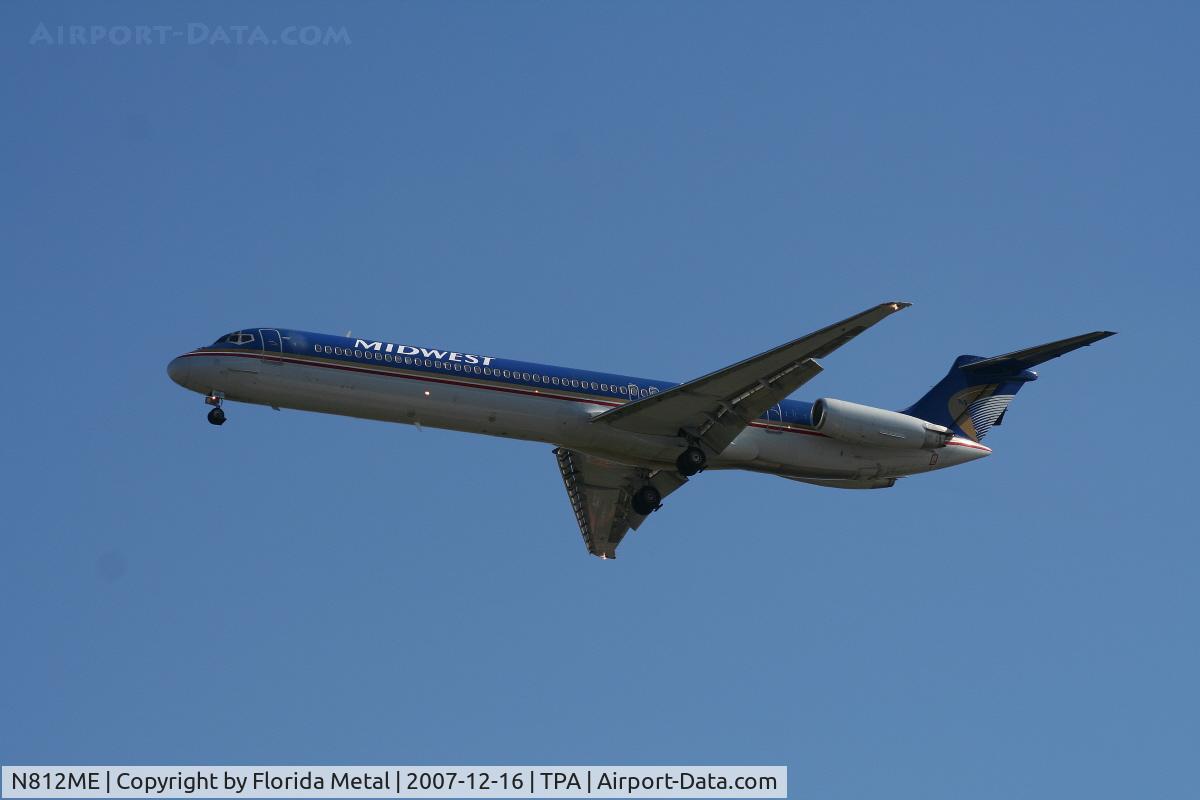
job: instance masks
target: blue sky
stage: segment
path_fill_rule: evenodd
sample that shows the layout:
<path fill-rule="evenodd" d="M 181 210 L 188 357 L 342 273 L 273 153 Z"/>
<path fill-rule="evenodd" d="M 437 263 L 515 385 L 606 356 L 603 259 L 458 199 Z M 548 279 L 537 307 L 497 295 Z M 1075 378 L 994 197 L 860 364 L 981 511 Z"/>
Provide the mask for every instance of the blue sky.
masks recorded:
<path fill-rule="evenodd" d="M 294 4 L 6 4 L 0 6 L 2 306 L 9 336 L 0 602 L 0 763 L 787 763 L 794 797 L 1194 797 L 1200 733 L 1197 544 L 1191 504 L 1198 185 L 1197 12 L 1192 4 Z M 989 438 L 993 457 L 882 492 L 841 493 L 750 474 L 704 473 L 605 563 L 585 556 L 548 446 L 235 405 L 221 430 L 205 424 L 203 403 L 166 379 L 166 361 L 229 330 L 264 325 L 343 333 L 683 381 L 892 298 L 916 304 L 837 353 L 803 393 L 904 408 L 962 353 L 990 355 L 1094 329 L 1121 335 L 1044 367 Z M 326 46 L 30 46 L 37 25 L 259 25 L 272 38 L 289 25 L 345 27 L 351 43 Z"/>

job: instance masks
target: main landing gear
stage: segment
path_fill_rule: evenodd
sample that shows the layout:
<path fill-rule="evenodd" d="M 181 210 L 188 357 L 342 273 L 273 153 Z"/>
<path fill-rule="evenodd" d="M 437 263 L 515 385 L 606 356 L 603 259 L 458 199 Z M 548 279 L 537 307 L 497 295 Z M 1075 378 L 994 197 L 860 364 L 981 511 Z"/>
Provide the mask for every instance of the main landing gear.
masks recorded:
<path fill-rule="evenodd" d="M 651 485 L 645 485 L 632 496 L 631 504 L 634 511 L 639 515 L 646 516 L 658 509 L 661 505 L 661 493 Z"/>
<path fill-rule="evenodd" d="M 662 495 L 653 485 L 647 484 L 638 489 L 631 497 L 631 506 L 634 512 L 642 516 L 647 516 L 661 507 Z M 704 451 L 698 446 L 694 444 L 688 447 L 676 460 L 677 471 L 686 478 L 696 475 L 704 469 L 707 463 L 707 457 Z"/>
<path fill-rule="evenodd" d="M 707 460 L 706 454 L 698 447 L 693 445 L 683 452 L 678 458 L 676 462 L 677 470 L 686 477 L 690 477 L 695 475 L 702 471 L 706 466 Z"/>
<path fill-rule="evenodd" d="M 217 393 L 211 393 L 205 397 L 205 403 L 214 406 L 207 414 L 207 421 L 215 426 L 219 426 L 225 423 L 226 419 L 225 413 L 221 407 L 223 397 Z"/>

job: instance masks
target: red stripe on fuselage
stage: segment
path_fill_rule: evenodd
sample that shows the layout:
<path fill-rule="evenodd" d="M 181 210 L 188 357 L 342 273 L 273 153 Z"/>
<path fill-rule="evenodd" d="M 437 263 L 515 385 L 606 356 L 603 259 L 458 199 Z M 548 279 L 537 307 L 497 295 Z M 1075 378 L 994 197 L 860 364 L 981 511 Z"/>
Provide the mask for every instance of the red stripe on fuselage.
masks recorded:
<path fill-rule="evenodd" d="M 948 441 L 945 446 L 952 446 L 963 447 L 971 449 L 975 449 L 992 452 L 991 448 L 982 445 L 958 441 Z"/>

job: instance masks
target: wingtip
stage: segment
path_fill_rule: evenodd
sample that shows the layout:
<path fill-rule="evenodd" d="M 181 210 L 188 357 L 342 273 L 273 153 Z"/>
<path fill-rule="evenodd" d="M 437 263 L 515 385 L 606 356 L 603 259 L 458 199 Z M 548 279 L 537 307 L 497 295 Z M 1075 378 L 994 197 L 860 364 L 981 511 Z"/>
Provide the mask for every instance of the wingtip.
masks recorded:
<path fill-rule="evenodd" d="M 888 303 L 883 304 L 886 305 L 890 305 L 894 311 L 898 311 L 909 307 L 913 304 L 911 302 L 901 301 L 892 301 Z"/>

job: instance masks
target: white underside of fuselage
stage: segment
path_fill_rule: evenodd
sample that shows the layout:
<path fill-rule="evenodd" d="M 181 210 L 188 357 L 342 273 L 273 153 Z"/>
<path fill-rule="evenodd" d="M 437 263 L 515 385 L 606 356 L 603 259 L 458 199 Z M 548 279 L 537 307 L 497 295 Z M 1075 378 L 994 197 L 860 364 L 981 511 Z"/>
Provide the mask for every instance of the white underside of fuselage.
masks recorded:
<path fill-rule="evenodd" d="M 216 393 L 227 400 L 542 442 L 638 466 L 671 469 L 684 444 L 677 438 L 637 435 L 592 421 L 613 404 L 546 396 L 536 392 L 506 390 L 503 386 L 472 386 L 410 374 L 361 372 L 278 360 L 223 356 L 199 352 L 188 354 L 185 386 L 202 394 Z M 906 476 L 957 465 L 988 455 L 991 449 L 959 437 L 935 450 L 872 448 L 841 442 L 811 429 L 776 425 L 760 419 L 744 430 L 723 453 L 709 458 L 708 469 L 742 469 L 800 478 L 859 480 Z"/>

